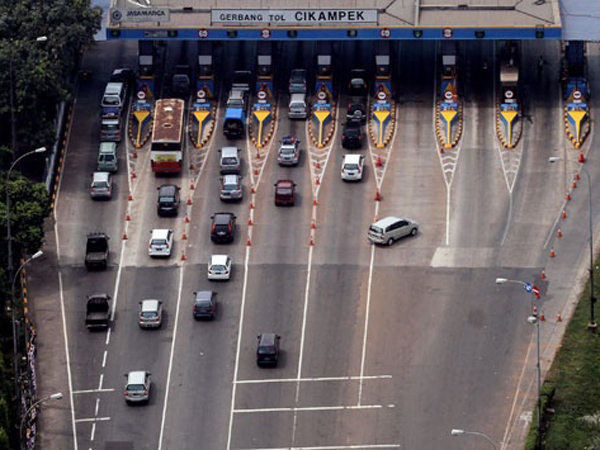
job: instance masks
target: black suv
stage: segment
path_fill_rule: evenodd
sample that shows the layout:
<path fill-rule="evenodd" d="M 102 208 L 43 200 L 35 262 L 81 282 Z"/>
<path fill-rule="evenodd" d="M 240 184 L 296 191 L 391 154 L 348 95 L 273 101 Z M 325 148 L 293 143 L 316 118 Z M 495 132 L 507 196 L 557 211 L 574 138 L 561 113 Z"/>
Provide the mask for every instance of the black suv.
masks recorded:
<path fill-rule="evenodd" d="M 348 120 L 344 125 L 342 137 L 341 136 L 343 148 L 350 149 L 362 148 L 363 143 L 363 139 L 360 121 Z"/>
<path fill-rule="evenodd" d="M 362 98 L 358 97 L 353 97 L 350 102 L 348 106 L 347 113 L 347 120 L 361 121 L 361 123 L 365 123 L 367 118 L 367 111 L 366 100 Z"/>
<path fill-rule="evenodd" d="M 216 298 L 217 294 L 212 291 L 200 291 L 198 292 L 194 292 L 194 298 L 193 315 L 195 319 L 207 319 L 211 320 L 215 318 L 216 314 L 217 301 Z"/>
<path fill-rule="evenodd" d="M 179 192 L 180 188 L 178 186 L 170 184 L 159 186 L 158 191 L 157 208 L 157 212 L 159 216 L 175 216 L 177 215 L 180 202 Z"/>
<path fill-rule="evenodd" d="M 114 82 L 121 82 L 125 83 L 128 89 L 132 89 L 135 88 L 136 80 L 136 74 L 132 69 L 128 68 L 118 68 L 114 69 L 110 77 L 109 81 Z"/>
<path fill-rule="evenodd" d="M 264 333 L 257 336 L 258 344 L 256 358 L 257 356 L 257 366 L 262 367 L 268 366 L 277 367 L 279 356 L 280 340 L 280 336 L 274 333 Z"/>
<path fill-rule="evenodd" d="M 229 243 L 234 240 L 236 224 L 236 217 L 233 213 L 221 212 L 211 216 L 212 221 L 211 230 L 211 240 L 216 243 Z"/>

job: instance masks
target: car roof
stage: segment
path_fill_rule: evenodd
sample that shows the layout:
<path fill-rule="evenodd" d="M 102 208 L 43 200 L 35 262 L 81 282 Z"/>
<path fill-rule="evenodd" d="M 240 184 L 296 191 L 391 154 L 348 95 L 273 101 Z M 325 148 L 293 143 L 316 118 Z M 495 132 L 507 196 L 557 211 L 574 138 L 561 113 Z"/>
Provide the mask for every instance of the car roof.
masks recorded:
<path fill-rule="evenodd" d="M 151 238 L 154 239 L 167 239 L 168 235 L 170 231 L 169 229 L 153 229 L 152 231 Z"/>
<path fill-rule="evenodd" d="M 346 163 L 351 164 L 359 164 L 362 158 L 362 155 L 358 154 L 345 154 L 343 158 L 344 158 L 343 163 L 346 164 Z"/>
<path fill-rule="evenodd" d="M 199 291 L 195 293 L 195 302 L 198 303 L 210 301 L 213 297 L 215 293 L 212 291 Z"/>
<path fill-rule="evenodd" d="M 160 195 L 175 195 L 175 194 L 177 190 L 177 186 L 173 184 L 164 184 L 166 185 L 162 185 L 159 187 L 160 191 L 159 190 Z"/>
<path fill-rule="evenodd" d="M 109 177 L 110 177 L 110 173 L 106 172 L 94 172 L 93 174 L 93 178 L 92 178 L 94 182 L 107 181 L 108 181 Z"/>
<path fill-rule="evenodd" d="M 304 93 L 292 93 L 290 97 L 290 103 L 299 102 L 305 102 L 306 100 L 306 94 Z"/>
<path fill-rule="evenodd" d="M 228 259 L 228 255 L 220 254 L 216 254 L 218 255 L 211 255 L 211 265 L 226 265 Z"/>
<path fill-rule="evenodd" d="M 130 384 L 144 384 L 146 376 L 147 371 L 130 371 L 128 374 L 127 379 L 127 383 Z"/>
<path fill-rule="evenodd" d="M 239 175 L 235 174 L 225 174 L 227 175 L 223 175 L 223 179 L 222 180 L 223 184 L 238 184 L 239 182 Z"/>
<path fill-rule="evenodd" d="M 360 129 L 361 125 L 359 121 L 353 120 L 347 120 L 344 125 L 345 128 L 352 129 Z"/>
<path fill-rule="evenodd" d="M 293 182 L 292 180 L 287 180 L 287 179 L 285 180 L 278 180 L 277 183 L 277 187 L 292 187 L 294 183 Z"/>
<path fill-rule="evenodd" d="M 114 153 L 116 150 L 117 144 L 114 142 L 101 142 L 99 148 L 99 152 L 104 153 L 109 153 L 107 152 Z"/>
<path fill-rule="evenodd" d="M 277 339 L 276 336 L 278 336 L 274 333 L 264 333 L 260 335 L 259 345 L 263 346 L 274 346 Z"/>
<path fill-rule="evenodd" d="M 105 89 L 105 95 L 114 95 L 119 94 L 121 90 L 123 87 L 123 83 L 121 82 L 108 82 Z"/>
<path fill-rule="evenodd" d="M 376 222 L 371 225 L 373 225 L 379 227 L 383 227 L 383 228 L 388 226 L 391 224 L 401 220 L 407 220 L 411 221 L 408 219 L 404 219 L 393 216 L 390 216 L 383 218 Z"/>
<path fill-rule="evenodd" d="M 236 147 L 230 146 L 226 146 L 221 149 L 221 154 L 231 156 L 232 154 L 236 156 L 237 156 L 238 152 L 238 148 Z"/>
<path fill-rule="evenodd" d="M 155 299 L 146 299 L 142 301 L 141 308 L 142 312 L 146 312 L 151 311 L 149 312 L 157 311 L 159 306 L 160 301 Z"/>

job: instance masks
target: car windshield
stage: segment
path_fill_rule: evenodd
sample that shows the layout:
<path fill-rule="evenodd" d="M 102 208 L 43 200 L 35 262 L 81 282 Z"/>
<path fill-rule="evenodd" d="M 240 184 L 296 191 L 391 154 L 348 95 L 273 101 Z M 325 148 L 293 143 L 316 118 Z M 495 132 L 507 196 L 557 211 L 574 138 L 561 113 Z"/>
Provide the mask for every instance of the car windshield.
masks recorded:
<path fill-rule="evenodd" d="M 358 164 L 345 164 L 344 169 L 347 170 L 358 170 L 359 167 Z"/>
<path fill-rule="evenodd" d="M 159 198 L 159 202 L 165 204 L 171 204 L 175 201 L 173 201 L 173 197 L 169 196 L 167 197 L 161 197 Z"/>
<path fill-rule="evenodd" d="M 113 161 L 115 159 L 114 156 L 115 155 L 107 154 L 105 155 L 101 155 L 101 160 L 106 161 Z"/>
<path fill-rule="evenodd" d="M 258 353 L 261 354 L 274 354 L 275 352 L 275 347 L 273 346 L 260 346 L 258 349 Z"/>
<path fill-rule="evenodd" d="M 94 182 L 93 184 L 93 188 L 96 189 L 105 189 L 108 187 L 106 182 Z"/>
<path fill-rule="evenodd" d="M 142 384 L 131 384 L 127 386 L 127 390 L 130 391 L 143 391 L 145 390 L 145 386 Z"/>
<path fill-rule="evenodd" d="M 111 131 L 118 130 L 119 128 L 118 124 L 102 124 L 102 129 L 106 131 Z"/>
<path fill-rule="evenodd" d="M 277 194 L 280 195 L 284 195 L 288 196 L 292 194 L 292 190 L 289 188 L 278 188 L 277 190 Z"/>
<path fill-rule="evenodd" d="M 145 311 L 141 313 L 141 317 L 144 318 L 155 318 L 158 316 L 157 312 L 151 311 Z"/>
<path fill-rule="evenodd" d="M 294 148 L 292 147 L 283 147 L 280 149 L 280 153 L 285 154 L 293 154 L 294 152 Z"/>
<path fill-rule="evenodd" d="M 103 104 L 107 106 L 119 106 L 120 100 L 118 96 L 105 96 L 103 100 Z"/>
<path fill-rule="evenodd" d="M 369 229 L 373 232 L 377 234 L 382 234 L 382 229 L 378 227 L 371 225 Z"/>
<path fill-rule="evenodd" d="M 233 165 L 237 163 L 236 158 L 232 157 L 226 157 L 222 159 L 222 163 L 228 165 Z"/>
<path fill-rule="evenodd" d="M 233 184 L 224 184 L 223 186 L 223 190 L 226 191 L 232 191 L 237 189 L 237 185 Z"/>
<path fill-rule="evenodd" d="M 226 269 L 225 266 L 221 265 L 212 265 L 211 268 L 212 271 L 224 271 Z"/>
<path fill-rule="evenodd" d="M 166 245 L 166 240 L 164 239 L 155 239 L 152 241 L 152 245 L 157 246 Z"/>

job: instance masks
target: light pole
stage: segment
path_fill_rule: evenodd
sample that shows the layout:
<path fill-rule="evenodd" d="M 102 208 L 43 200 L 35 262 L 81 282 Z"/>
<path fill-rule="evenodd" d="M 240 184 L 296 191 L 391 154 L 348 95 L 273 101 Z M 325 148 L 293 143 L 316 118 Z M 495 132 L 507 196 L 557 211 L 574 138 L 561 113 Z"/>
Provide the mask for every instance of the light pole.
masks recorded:
<path fill-rule="evenodd" d="M 536 323 L 537 339 L 537 430 L 536 449 L 541 448 L 540 443 L 541 445 L 541 375 L 540 352 L 540 324 L 537 315 L 537 311 L 533 309 L 531 316 L 528 317 L 528 323 Z M 531 295 L 531 302 L 533 306 L 533 296 L 536 295 L 539 299 L 539 294 L 534 294 L 534 289 L 535 287 L 528 283 L 518 280 L 514 280 L 503 278 L 496 278 L 496 284 L 500 284 L 513 283 L 522 285 Z"/>
<path fill-rule="evenodd" d="M 19 439 L 22 443 L 23 427 L 26 419 L 31 411 L 37 406 L 46 401 L 51 400 L 59 400 L 63 398 L 62 392 L 58 392 L 50 395 L 35 402 L 26 412 L 22 418 L 20 423 L 19 432 Z"/>
<path fill-rule="evenodd" d="M 473 431 L 469 431 L 461 429 L 453 429 L 451 430 L 451 434 L 452 436 L 473 435 L 482 437 L 485 439 L 492 445 L 495 450 L 497 450 L 497 447 L 490 437 L 485 434 L 481 432 Z"/>
<path fill-rule="evenodd" d="M 33 154 L 46 152 L 46 147 L 41 147 L 22 155 L 14 161 L 7 172 L 5 182 L 6 200 L 7 230 L 8 276 L 9 280 L 13 279 L 13 270 L 14 272 L 12 249 L 11 220 L 10 209 L 10 201 L 9 182 L 11 172 L 17 163 L 24 158 Z M 15 381 L 15 393 L 17 401 L 19 400 L 18 376 L 17 353 L 17 336 L 16 332 L 14 283 L 13 281 L 9 295 L 12 306 L 12 320 L 13 342 L 13 365 Z M 31 257 L 27 262 L 35 258 Z"/>
<path fill-rule="evenodd" d="M 590 263 L 589 271 L 590 275 L 590 319 L 588 325 L 588 329 L 595 331 L 597 327 L 597 323 L 595 321 L 594 310 L 594 306 L 596 299 L 594 296 L 594 273 L 593 260 L 594 256 L 593 231 L 592 201 L 591 180 L 589 173 L 582 163 L 568 158 L 551 157 L 547 160 L 551 163 L 561 161 L 570 162 L 577 165 L 582 170 L 586 177 L 588 189 L 589 217 L 589 241 Z"/>

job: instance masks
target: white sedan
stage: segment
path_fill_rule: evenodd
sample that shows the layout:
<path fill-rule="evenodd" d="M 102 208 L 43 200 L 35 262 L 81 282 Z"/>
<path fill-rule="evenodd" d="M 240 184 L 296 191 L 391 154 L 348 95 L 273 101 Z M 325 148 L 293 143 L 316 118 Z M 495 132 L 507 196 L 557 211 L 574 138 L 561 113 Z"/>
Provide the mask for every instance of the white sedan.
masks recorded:
<path fill-rule="evenodd" d="M 358 181 L 362 180 L 364 167 L 364 156 L 356 154 L 345 154 L 343 157 L 341 175 L 342 180 L 347 181 Z"/>
<path fill-rule="evenodd" d="M 229 280 L 230 278 L 232 266 L 232 262 L 231 258 L 227 255 L 212 255 L 208 265 L 208 280 Z"/>
<path fill-rule="evenodd" d="M 173 244 L 173 230 L 169 229 L 154 229 L 150 231 L 151 235 L 149 245 L 149 257 L 157 257 L 161 256 L 166 257 L 170 257 L 172 252 Z"/>

